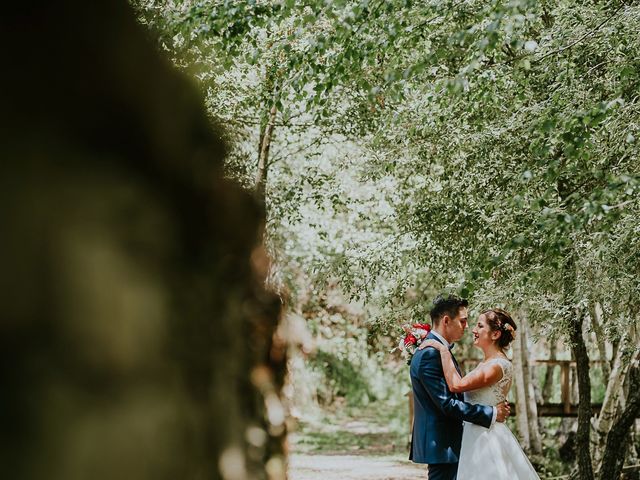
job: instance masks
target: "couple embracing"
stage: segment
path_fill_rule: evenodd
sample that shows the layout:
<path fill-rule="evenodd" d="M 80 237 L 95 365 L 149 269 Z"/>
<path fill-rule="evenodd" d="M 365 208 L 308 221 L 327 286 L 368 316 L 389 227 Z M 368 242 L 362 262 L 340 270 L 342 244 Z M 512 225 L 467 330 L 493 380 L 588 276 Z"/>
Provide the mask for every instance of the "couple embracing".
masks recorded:
<path fill-rule="evenodd" d="M 483 311 L 473 329 L 473 344 L 484 352 L 484 360 L 472 371 L 464 377 L 451 350 L 454 342 L 461 339 L 468 324 L 467 300 L 449 294 L 449 297 L 437 296 L 431 311 L 432 328 L 411 359 L 410 369 L 415 411 L 410 458 L 414 463 L 428 463 L 428 480 L 535 480 L 539 478 L 515 437 L 504 423 L 510 412 L 506 398 L 512 382 L 513 366 L 504 353 L 512 341 L 517 327 L 509 314 L 498 308 Z"/>

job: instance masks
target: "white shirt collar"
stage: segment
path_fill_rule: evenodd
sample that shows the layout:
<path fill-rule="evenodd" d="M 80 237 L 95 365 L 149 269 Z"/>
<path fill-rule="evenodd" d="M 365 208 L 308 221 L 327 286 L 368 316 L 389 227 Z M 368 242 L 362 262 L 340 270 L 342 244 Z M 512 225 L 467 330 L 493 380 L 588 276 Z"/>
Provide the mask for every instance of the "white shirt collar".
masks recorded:
<path fill-rule="evenodd" d="M 450 345 L 448 341 L 438 333 L 435 330 L 431 330 L 431 333 L 438 339 L 448 348 Z"/>

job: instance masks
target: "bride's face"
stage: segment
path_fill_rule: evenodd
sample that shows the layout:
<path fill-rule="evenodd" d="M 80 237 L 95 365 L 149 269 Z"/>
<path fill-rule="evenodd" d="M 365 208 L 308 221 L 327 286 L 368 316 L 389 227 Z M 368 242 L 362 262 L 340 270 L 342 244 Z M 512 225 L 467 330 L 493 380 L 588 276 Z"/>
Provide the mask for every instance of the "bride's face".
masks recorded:
<path fill-rule="evenodd" d="M 495 335 L 496 337 L 497 332 L 493 332 L 490 328 L 486 321 L 485 315 L 480 315 L 477 322 L 476 326 L 472 329 L 473 339 L 473 344 L 480 348 L 491 346 L 496 340 Z"/>

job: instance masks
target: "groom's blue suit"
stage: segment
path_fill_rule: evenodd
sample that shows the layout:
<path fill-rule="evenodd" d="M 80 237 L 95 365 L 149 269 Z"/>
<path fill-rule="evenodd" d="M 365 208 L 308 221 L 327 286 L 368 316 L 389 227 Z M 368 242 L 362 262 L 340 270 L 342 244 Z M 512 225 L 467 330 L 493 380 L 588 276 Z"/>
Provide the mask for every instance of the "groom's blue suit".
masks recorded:
<path fill-rule="evenodd" d="M 464 421 L 490 428 L 493 416 L 493 407 L 481 405 L 474 405 L 464 402 L 462 394 L 454 394 L 448 388 L 444 375 L 439 351 L 433 347 L 417 351 L 411 360 L 410 371 L 414 400 L 414 422 L 410 455 L 409 459 L 416 463 L 429 463 L 429 480 L 450 480 L 455 479 L 460 451 Z M 426 338 L 442 342 L 431 332 Z M 459 372 L 455 357 L 454 362 Z"/>

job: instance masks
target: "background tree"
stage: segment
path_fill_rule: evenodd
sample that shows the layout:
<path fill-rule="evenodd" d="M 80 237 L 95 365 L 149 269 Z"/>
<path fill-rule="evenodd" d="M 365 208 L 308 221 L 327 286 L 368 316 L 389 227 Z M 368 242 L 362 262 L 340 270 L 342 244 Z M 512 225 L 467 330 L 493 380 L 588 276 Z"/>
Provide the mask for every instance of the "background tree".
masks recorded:
<path fill-rule="evenodd" d="M 3 475 L 7 477 L 66 479 L 284 478 L 284 416 L 280 398 L 286 355 L 275 333 L 279 318 L 279 301 L 263 287 L 269 265 L 259 235 L 264 214 L 248 194 L 223 177 L 224 146 L 221 127 L 208 118 L 201 95 L 148 43 L 127 2 L 110 1 L 14 4 L 4 9 L 0 38 L 7 47 L 4 60 L 8 72 L 0 81 L 6 95 L 1 132 L 0 216 L 3 226 L 0 255 L 3 267 L 0 292 L 3 316 L 0 329 L 2 394 L 0 449 Z"/>

